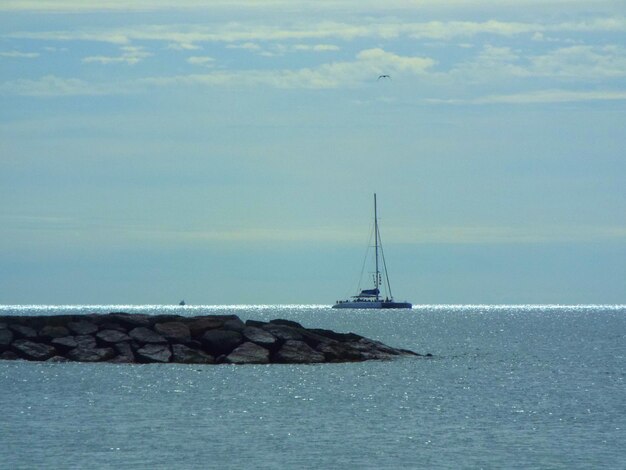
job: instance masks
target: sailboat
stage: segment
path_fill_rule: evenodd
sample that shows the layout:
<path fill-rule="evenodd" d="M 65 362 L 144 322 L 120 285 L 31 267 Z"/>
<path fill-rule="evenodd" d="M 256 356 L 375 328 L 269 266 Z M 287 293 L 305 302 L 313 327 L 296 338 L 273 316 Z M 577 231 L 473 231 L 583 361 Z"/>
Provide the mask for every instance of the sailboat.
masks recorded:
<path fill-rule="evenodd" d="M 412 304 L 405 301 L 394 301 L 391 291 L 379 229 L 377 214 L 377 203 L 376 194 L 374 194 L 374 235 L 375 243 L 374 247 L 375 251 L 374 262 L 373 284 L 372 288 L 359 290 L 358 294 L 353 296 L 346 300 L 337 301 L 332 308 L 371 309 L 412 309 Z M 386 288 L 386 294 L 384 297 L 381 293 L 381 287 Z M 382 260 L 382 267 L 379 261 Z"/>

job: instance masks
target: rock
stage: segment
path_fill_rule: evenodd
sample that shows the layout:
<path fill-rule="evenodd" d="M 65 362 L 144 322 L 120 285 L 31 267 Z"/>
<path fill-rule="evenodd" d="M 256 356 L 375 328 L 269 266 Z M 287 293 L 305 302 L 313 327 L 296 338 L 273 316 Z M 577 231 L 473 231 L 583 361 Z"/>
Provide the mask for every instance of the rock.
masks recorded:
<path fill-rule="evenodd" d="M 302 340 L 310 346 L 316 350 L 317 346 L 323 343 L 327 343 L 336 342 L 336 341 L 325 336 L 323 336 L 306 329 L 297 329 L 298 333 L 302 336 Z"/>
<path fill-rule="evenodd" d="M 157 315 L 153 315 L 149 317 L 151 325 L 158 323 L 178 322 L 182 322 L 187 318 L 180 315 L 174 314 L 161 314 Z"/>
<path fill-rule="evenodd" d="M 69 336 L 70 332 L 67 327 L 61 326 L 53 326 L 47 325 L 42 328 L 39 332 L 39 337 L 50 340 L 50 339 L 64 337 Z"/>
<path fill-rule="evenodd" d="M 67 353 L 67 357 L 73 361 L 84 362 L 96 362 L 105 361 L 114 357 L 116 352 L 110 347 L 104 348 L 100 348 L 96 347 L 92 348 L 79 347 L 71 350 Z"/>
<path fill-rule="evenodd" d="M 130 344 L 123 342 L 119 342 L 112 345 L 117 352 L 119 354 L 108 362 L 121 363 L 135 363 L 135 356 L 131 347 Z"/>
<path fill-rule="evenodd" d="M 172 344 L 172 362 L 190 364 L 214 364 L 216 358 L 197 349 L 194 349 L 182 344 Z"/>
<path fill-rule="evenodd" d="M 355 342 L 346 343 L 350 347 L 359 352 L 362 357 L 362 360 L 388 360 L 400 354 L 400 352 L 381 343 L 363 338 Z"/>
<path fill-rule="evenodd" d="M 149 328 L 145 327 L 138 327 L 133 329 L 129 332 L 129 336 L 133 339 L 140 343 L 167 343 L 166 339 L 162 336 Z"/>
<path fill-rule="evenodd" d="M 9 350 L 8 350 L 3 352 L 0 355 L 0 360 L 17 360 L 21 358 L 14 352 Z"/>
<path fill-rule="evenodd" d="M 164 338 L 170 341 L 181 343 L 187 342 L 191 340 L 191 333 L 189 327 L 185 324 L 181 322 L 167 322 L 165 323 L 157 323 L 154 325 L 154 329 L 157 333 L 161 334 Z"/>
<path fill-rule="evenodd" d="M 119 342 L 130 341 L 130 336 L 123 332 L 116 330 L 108 329 L 99 331 L 96 335 L 96 339 L 102 343 L 106 345 L 112 345 Z"/>
<path fill-rule="evenodd" d="M 107 329 L 119 331 L 126 333 L 128 329 L 119 323 L 112 321 L 106 321 L 108 322 L 103 322 L 100 326 L 101 329 Z"/>
<path fill-rule="evenodd" d="M 258 327 L 259 328 L 267 324 L 267 322 L 254 320 L 246 320 L 245 325 L 248 326 Z"/>
<path fill-rule="evenodd" d="M 192 336 L 197 338 L 202 336 L 207 330 L 211 330 L 219 328 L 224 324 L 224 319 L 217 317 L 202 317 L 197 319 L 190 321 L 187 325 L 190 330 Z"/>
<path fill-rule="evenodd" d="M 400 355 L 401 351 L 390 347 L 381 342 L 365 338 L 361 338 L 361 339 L 355 342 L 348 343 L 354 347 L 363 351 L 375 351 L 391 355 Z"/>
<path fill-rule="evenodd" d="M 225 330 L 209 330 L 203 335 L 201 340 L 205 350 L 215 356 L 229 353 L 243 342 L 243 339 L 241 334 L 235 331 Z"/>
<path fill-rule="evenodd" d="M 55 338 L 51 341 L 51 345 L 55 347 L 57 350 L 61 351 L 66 352 L 79 346 L 78 342 L 76 341 L 75 337 L 71 336 L 65 336 L 67 337 Z M 95 348 L 95 341 L 94 346 Z"/>
<path fill-rule="evenodd" d="M 343 343 L 336 341 L 331 341 L 317 344 L 316 350 L 323 353 L 327 362 L 353 362 L 365 360 L 365 356 L 358 350 L 353 347 L 349 344 Z"/>
<path fill-rule="evenodd" d="M 318 335 L 334 340 L 342 342 L 357 341 L 363 337 L 359 335 L 352 333 L 341 333 L 330 330 L 324 329 L 308 329 L 307 331 L 311 332 Z"/>
<path fill-rule="evenodd" d="M 13 340 L 14 336 L 12 332 L 10 330 L 6 329 L 0 329 L 0 351 L 5 351 L 3 350 L 9 349 L 8 348 Z"/>
<path fill-rule="evenodd" d="M 299 333 L 297 329 L 285 325 L 273 324 L 270 323 L 263 326 L 262 329 L 269 332 L 273 335 L 279 339 L 283 341 L 294 340 L 299 341 L 303 340 L 303 336 Z"/>
<path fill-rule="evenodd" d="M 136 355 L 138 359 L 142 362 L 153 363 L 151 362 L 165 363 L 169 362 L 172 354 L 168 345 L 166 344 L 146 344 L 145 346 L 137 350 Z"/>
<path fill-rule="evenodd" d="M 245 325 L 243 321 L 239 318 L 237 317 L 235 318 L 226 320 L 223 325 L 222 329 L 235 331 L 240 332 L 244 329 Z"/>
<path fill-rule="evenodd" d="M 46 360 L 46 362 L 62 363 L 71 362 L 73 362 L 71 360 L 63 356 L 56 355 Z"/>
<path fill-rule="evenodd" d="M 257 327 L 251 326 L 247 326 L 243 329 L 242 334 L 245 340 L 249 341 L 264 347 L 271 350 L 275 349 L 278 345 L 278 339 L 273 335 L 269 332 Z"/>
<path fill-rule="evenodd" d="M 296 328 L 300 329 L 305 328 L 299 323 L 291 320 L 281 319 L 273 319 L 275 320 L 270 320 L 269 323 L 272 324 L 288 326 L 292 328 Z"/>
<path fill-rule="evenodd" d="M 28 326 L 17 324 L 9 325 L 9 329 L 13 331 L 17 338 L 33 339 L 37 337 L 37 333 L 35 329 Z"/>
<path fill-rule="evenodd" d="M 150 320 L 150 316 L 145 314 L 132 314 L 119 312 L 117 313 L 113 313 L 106 316 L 107 317 L 105 321 L 111 321 L 119 323 L 129 328 L 142 327 L 149 327 L 151 324 Z"/>
<path fill-rule="evenodd" d="M 89 335 L 94 333 L 98 331 L 98 326 L 91 322 L 84 320 L 78 321 L 72 321 L 67 324 L 67 328 L 73 333 L 77 335 Z"/>
<path fill-rule="evenodd" d="M 325 357 L 323 353 L 316 351 L 302 341 L 287 340 L 275 355 L 274 360 L 281 363 L 320 363 L 325 361 Z"/>
<path fill-rule="evenodd" d="M 96 348 L 96 340 L 93 336 L 89 335 L 78 335 L 74 337 L 74 338 L 77 344 L 77 347 L 82 348 L 89 349 Z"/>
<path fill-rule="evenodd" d="M 267 364 L 270 360 L 270 351 L 259 345 L 251 342 L 245 342 L 236 348 L 225 358 L 224 362 L 232 364 Z"/>
<path fill-rule="evenodd" d="M 57 354 L 55 348 L 49 345 L 41 343 L 37 343 L 24 339 L 14 340 L 11 346 L 14 351 L 20 356 L 26 359 L 36 361 L 44 361 Z"/>

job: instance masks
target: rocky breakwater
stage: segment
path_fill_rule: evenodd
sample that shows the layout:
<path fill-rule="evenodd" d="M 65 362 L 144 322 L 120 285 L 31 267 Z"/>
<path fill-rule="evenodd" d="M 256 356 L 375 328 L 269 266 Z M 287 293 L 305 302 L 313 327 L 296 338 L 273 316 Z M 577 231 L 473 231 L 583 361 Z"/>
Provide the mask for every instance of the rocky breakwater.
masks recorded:
<path fill-rule="evenodd" d="M 39 316 L 0 316 L 0 359 L 9 360 L 21 359 L 33 361 L 67 362 L 155 363 L 218 364 L 316 363 L 335 362 L 350 362 L 390 359 L 406 355 L 421 356 L 411 351 L 398 349 L 353 333 L 342 333 L 321 329 L 310 329 L 290 320 L 274 320 L 267 322 L 249 320 L 245 323 L 236 315 L 218 315 L 187 317 L 176 315 L 156 315 L 112 313 L 106 314 Z"/>

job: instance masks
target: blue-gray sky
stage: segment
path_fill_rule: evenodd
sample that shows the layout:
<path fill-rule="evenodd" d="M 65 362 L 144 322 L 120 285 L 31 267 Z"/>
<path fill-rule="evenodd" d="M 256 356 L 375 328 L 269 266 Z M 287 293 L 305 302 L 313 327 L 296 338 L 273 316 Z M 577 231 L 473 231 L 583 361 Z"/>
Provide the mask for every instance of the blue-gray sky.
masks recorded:
<path fill-rule="evenodd" d="M 360 1 L 108 1 L 105 8 L 79 0 L 4 0 L 0 5 L 0 303 L 174 303 L 183 298 L 192 303 L 328 303 L 354 293 L 372 218 L 372 193 L 377 191 L 385 249 L 395 295 L 419 303 L 626 303 L 626 1 Z"/>

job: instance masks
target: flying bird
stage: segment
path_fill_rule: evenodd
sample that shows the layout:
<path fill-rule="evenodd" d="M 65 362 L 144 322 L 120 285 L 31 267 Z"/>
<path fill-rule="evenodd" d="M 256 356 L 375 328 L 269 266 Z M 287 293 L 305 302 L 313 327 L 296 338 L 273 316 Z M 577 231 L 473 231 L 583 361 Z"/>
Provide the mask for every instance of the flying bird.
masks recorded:
<path fill-rule="evenodd" d="M 377 80 L 384 79 L 391 79 L 391 76 L 387 74 L 381 74 L 383 75 L 379 75 Z"/>

